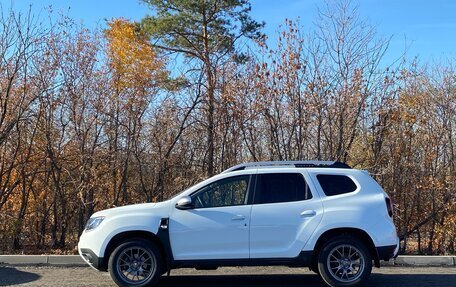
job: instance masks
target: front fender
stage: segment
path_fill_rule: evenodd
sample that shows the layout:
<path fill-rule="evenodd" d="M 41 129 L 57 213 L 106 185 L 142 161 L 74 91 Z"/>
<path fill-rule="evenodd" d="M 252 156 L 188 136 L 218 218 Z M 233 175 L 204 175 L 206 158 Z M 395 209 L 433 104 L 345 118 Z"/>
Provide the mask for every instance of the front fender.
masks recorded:
<path fill-rule="evenodd" d="M 97 257 L 103 257 L 107 247 L 112 238 L 118 234 L 130 231 L 143 231 L 157 234 L 160 222 L 162 217 L 157 215 L 152 215 L 149 213 L 138 213 L 134 214 L 124 214 L 120 216 L 116 216 L 108 217 L 102 222 L 98 228 L 90 231 L 84 231 L 80 238 L 78 245 L 78 249 L 90 249 Z"/>

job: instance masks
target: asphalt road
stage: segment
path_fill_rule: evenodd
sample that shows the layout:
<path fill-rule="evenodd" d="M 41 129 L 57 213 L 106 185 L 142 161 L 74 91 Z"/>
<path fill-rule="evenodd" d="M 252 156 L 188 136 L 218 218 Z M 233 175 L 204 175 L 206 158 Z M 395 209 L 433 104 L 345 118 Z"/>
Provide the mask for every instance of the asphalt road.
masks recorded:
<path fill-rule="evenodd" d="M 215 271 L 197 271 L 193 269 L 187 269 L 173 270 L 170 277 L 164 276 L 161 280 L 159 286 L 185 287 L 189 286 L 208 287 L 226 287 L 230 286 L 241 287 L 299 287 L 311 287 L 324 286 L 319 277 L 305 268 L 265 267 L 251 267 L 235 268 L 221 268 Z M 74 267 L 68 268 L 62 267 L 30 266 L 24 267 L 0 265 L 0 286 L 45 286 L 49 287 L 60 286 L 116 286 L 111 280 L 108 273 L 101 273 L 87 267 Z M 406 267 L 383 267 L 380 269 L 374 268 L 368 284 L 369 287 L 385 287 L 389 286 L 412 287 L 456 287 L 456 267 L 445 268 L 439 267 L 422 267 L 418 268 Z"/>

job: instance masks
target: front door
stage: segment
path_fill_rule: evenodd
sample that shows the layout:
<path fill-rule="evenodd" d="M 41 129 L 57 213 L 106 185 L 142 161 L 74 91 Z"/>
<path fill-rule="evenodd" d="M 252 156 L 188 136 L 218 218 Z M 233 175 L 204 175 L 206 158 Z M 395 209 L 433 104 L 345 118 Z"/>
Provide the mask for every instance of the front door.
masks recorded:
<path fill-rule="evenodd" d="M 251 175 L 241 175 L 222 179 L 209 184 L 193 193 L 191 197 L 194 208 L 186 210 L 173 209 L 170 214 L 169 230 L 170 234 L 170 240 L 174 258 L 176 260 L 219 259 L 237 259 L 249 257 L 249 226 L 251 205 L 247 205 L 248 193 Z"/>

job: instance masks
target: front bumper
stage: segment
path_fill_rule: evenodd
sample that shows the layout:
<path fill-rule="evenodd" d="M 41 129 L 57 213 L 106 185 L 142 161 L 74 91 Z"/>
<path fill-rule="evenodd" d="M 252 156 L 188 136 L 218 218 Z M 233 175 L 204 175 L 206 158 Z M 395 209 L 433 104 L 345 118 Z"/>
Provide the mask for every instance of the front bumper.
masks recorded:
<path fill-rule="evenodd" d="M 78 249 L 78 251 L 80 255 L 86 263 L 87 263 L 93 268 L 99 271 L 107 271 L 103 263 L 104 258 L 96 256 L 96 255 L 93 251 L 89 249 L 81 248 L 82 249 Z"/>

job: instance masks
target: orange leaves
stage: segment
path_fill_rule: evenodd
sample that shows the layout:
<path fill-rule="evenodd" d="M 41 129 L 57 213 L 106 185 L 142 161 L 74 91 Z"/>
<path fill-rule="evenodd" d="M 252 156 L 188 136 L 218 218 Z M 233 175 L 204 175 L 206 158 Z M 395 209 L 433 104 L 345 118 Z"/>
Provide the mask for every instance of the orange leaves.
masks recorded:
<path fill-rule="evenodd" d="M 155 78 L 163 76 L 164 61 L 158 58 L 151 45 L 148 41 L 147 36 L 140 30 L 138 25 L 121 18 L 115 19 L 108 23 L 108 29 L 104 30 L 107 41 L 107 53 L 110 68 L 113 70 L 114 78 L 117 88 L 121 90 L 127 88 L 133 89 L 139 87 L 149 87 L 155 85 Z"/>

